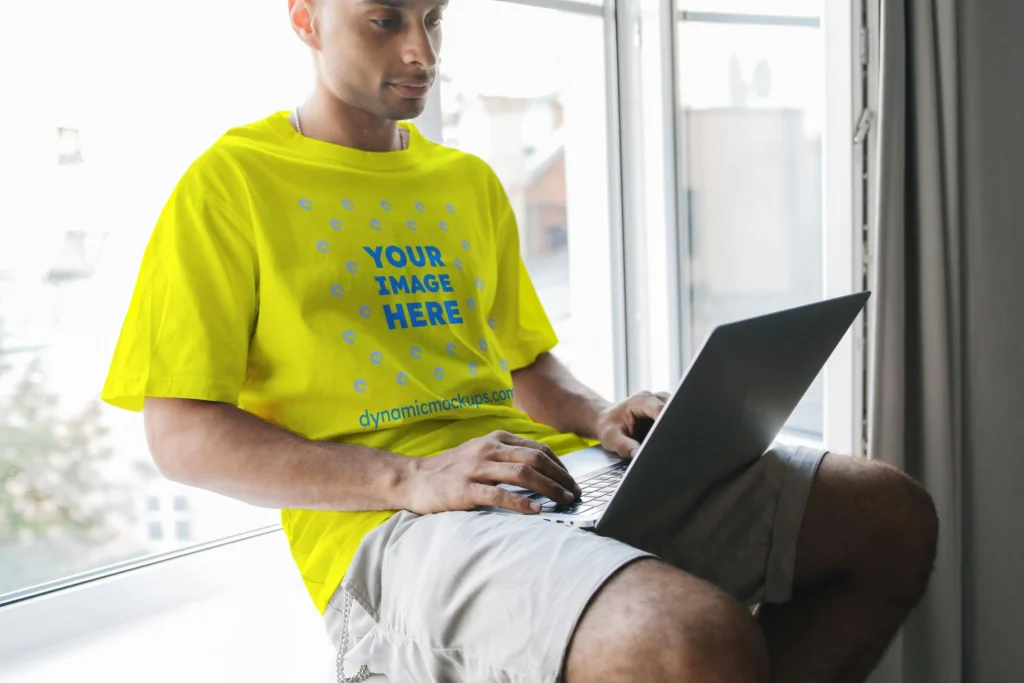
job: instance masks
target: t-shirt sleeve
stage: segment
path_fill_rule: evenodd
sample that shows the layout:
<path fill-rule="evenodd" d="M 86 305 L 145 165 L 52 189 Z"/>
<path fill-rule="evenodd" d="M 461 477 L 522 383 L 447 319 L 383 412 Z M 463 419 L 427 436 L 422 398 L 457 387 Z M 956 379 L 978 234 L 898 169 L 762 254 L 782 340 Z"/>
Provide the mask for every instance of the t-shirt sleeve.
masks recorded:
<path fill-rule="evenodd" d="M 184 398 L 237 404 L 246 373 L 249 345 L 257 314 L 258 265 L 251 225 L 241 220 L 210 193 L 199 172 L 193 166 L 179 184 L 161 214 L 145 251 L 134 292 L 118 341 L 102 395 L 103 400 L 115 406 L 135 411 L 142 410 L 145 397 Z"/>
<path fill-rule="evenodd" d="M 496 214 L 498 273 L 497 293 L 490 314 L 495 323 L 494 328 L 511 371 L 530 366 L 542 353 L 552 350 L 558 343 L 557 335 L 544 309 L 521 256 L 518 227 L 515 215 L 506 194 L 495 177 L 494 208 Z"/>

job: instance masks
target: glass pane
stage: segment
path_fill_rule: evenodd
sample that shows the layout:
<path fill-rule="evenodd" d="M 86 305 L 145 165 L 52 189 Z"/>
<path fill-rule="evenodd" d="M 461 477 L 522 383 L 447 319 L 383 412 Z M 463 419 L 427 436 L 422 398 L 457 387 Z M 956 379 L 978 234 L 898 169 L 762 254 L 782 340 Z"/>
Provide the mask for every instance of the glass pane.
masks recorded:
<path fill-rule="evenodd" d="M 562 342 L 555 353 L 582 380 L 609 398 L 614 394 L 614 368 L 612 343 L 609 202 L 604 35 L 603 18 L 485 0 L 452 3 L 446 15 L 441 85 L 445 143 L 475 154 L 489 162 L 503 183 L 518 217 L 524 260 Z M 522 49 L 523 35 L 530 35 L 530 49 Z M 480 26 L 502 27 L 501 31 L 480 31 Z"/>
<path fill-rule="evenodd" d="M 252 121 L 299 101 L 308 88 L 309 59 L 291 32 L 280 0 L 180 0 L 174 3 L 143 3 L 131 8 L 132 31 L 124 31 L 125 7 L 110 3 L 57 0 L 48 3 L 46 52 L 15 16 L 0 19 L 0 90 L 9 104 L 0 111 L 0 327 L 0 594 L 141 556 L 206 541 L 277 522 L 279 514 L 164 481 L 150 462 L 141 417 L 99 404 L 98 397 L 136 277 L 141 254 L 160 209 L 187 165 L 229 127 Z M 224 32 L 245 16 L 245 30 Z"/>
<path fill-rule="evenodd" d="M 679 21 L 678 64 L 685 188 L 689 208 L 690 266 L 690 320 L 693 341 L 697 347 L 717 324 L 819 300 L 823 295 L 822 133 L 825 108 L 823 31 L 811 21 L 798 26 L 719 19 Z M 823 384 L 819 376 L 786 428 L 816 438 L 822 434 Z M 757 3 L 756 12 L 767 15 L 799 3 L 802 17 L 821 16 L 821 2 Z"/>

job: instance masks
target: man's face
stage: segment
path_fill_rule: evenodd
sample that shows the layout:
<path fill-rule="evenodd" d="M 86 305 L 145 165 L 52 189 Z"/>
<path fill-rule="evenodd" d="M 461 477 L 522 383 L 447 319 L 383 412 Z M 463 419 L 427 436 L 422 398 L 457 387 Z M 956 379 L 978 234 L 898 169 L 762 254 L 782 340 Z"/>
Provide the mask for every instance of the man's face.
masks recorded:
<path fill-rule="evenodd" d="M 301 0 L 297 1 L 308 8 L 306 19 L 311 30 L 309 36 L 301 36 L 313 48 L 321 81 L 334 95 L 351 106 L 387 120 L 407 120 L 420 115 L 425 107 L 427 94 L 436 77 L 438 58 L 442 42 L 441 21 L 448 0 Z M 293 25 L 300 20 L 292 10 Z"/>

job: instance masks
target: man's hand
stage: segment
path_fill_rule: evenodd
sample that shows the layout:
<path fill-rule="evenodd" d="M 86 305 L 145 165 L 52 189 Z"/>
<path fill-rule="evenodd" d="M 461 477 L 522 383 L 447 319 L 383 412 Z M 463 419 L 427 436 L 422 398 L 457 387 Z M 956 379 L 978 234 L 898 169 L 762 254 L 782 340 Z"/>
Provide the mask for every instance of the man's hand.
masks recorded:
<path fill-rule="evenodd" d="M 597 420 L 596 431 L 601 441 L 602 447 L 624 458 L 632 458 L 639 447 L 637 423 L 656 420 L 671 396 L 666 392 L 653 393 L 644 391 L 606 409 L 600 413 Z"/>
<path fill-rule="evenodd" d="M 570 502 L 580 495 L 580 490 L 564 465 L 548 446 L 502 431 L 497 431 L 487 436 L 474 439 L 434 457 L 416 459 L 414 472 L 411 478 L 410 511 L 420 515 L 455 510 L 471 510 L 479 506 L 493 506 L 527 514 L 538 512 L 540 507 L 525 497 L 497 487 L 497 483 L 515 485 L 541 494 L 556 502 Z"/>

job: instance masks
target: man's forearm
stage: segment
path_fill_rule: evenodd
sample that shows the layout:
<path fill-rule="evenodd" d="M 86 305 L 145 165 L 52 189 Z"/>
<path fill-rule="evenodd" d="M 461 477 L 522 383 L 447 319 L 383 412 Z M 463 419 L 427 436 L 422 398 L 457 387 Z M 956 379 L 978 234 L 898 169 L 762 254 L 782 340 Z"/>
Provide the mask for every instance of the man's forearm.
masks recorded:
<path fill-rule="evenodd" d="M 311 442 L 230 405 L 177 399 L 147 399 L 145 411 L 147 437 L 155 460 L 163 473 L 170 479 L 216 492 L 261 507 L 324 510 L 389 510 L 406 508 L 408 484 L 416 465 L 415 459 L 364 447 L 328 442 Z"/>
<path fill-rule="evenodd" d="M 515 404 L 534 420 L 551 426 L 561 431 L 575 433 L 588 438 L 599 438 L 596 428 L 598 415 L 611 404 L 578 380 L 551 353 L 544 353 L 533 364 L 513 373 Z"/>

